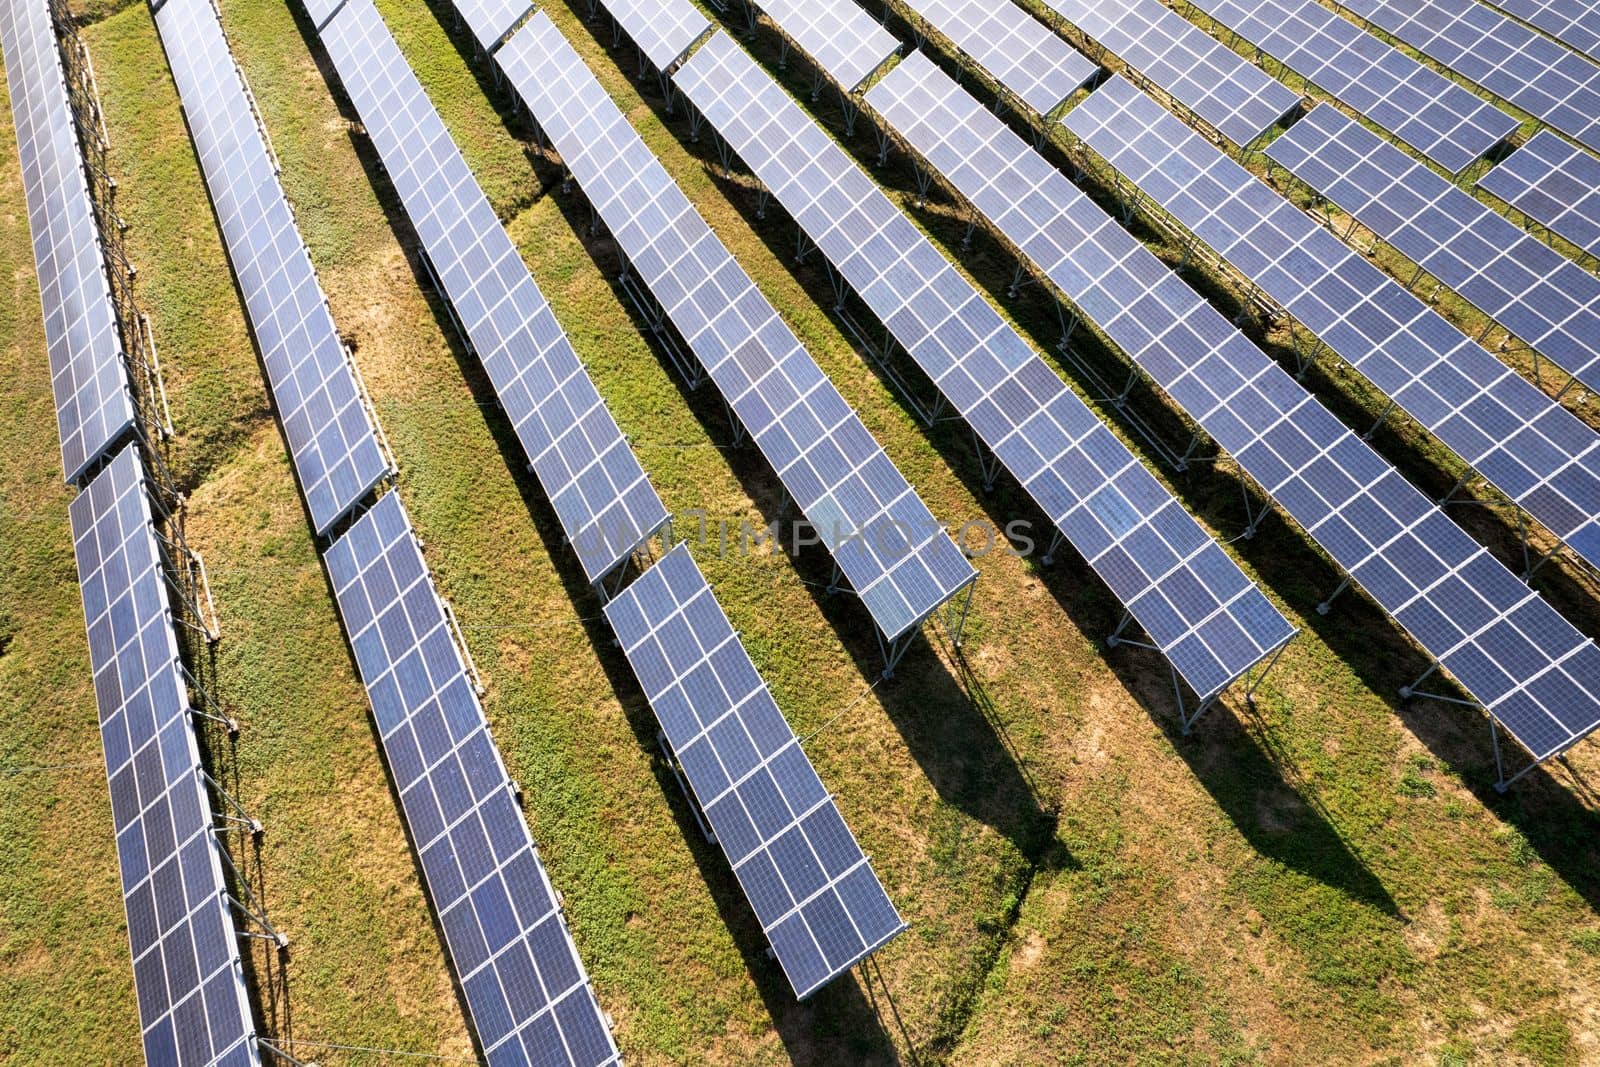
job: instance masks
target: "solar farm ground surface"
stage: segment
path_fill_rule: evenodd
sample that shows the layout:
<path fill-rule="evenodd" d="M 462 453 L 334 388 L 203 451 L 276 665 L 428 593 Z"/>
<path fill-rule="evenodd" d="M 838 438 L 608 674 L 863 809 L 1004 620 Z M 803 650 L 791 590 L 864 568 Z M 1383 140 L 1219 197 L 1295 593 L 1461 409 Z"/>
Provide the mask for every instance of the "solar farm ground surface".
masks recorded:
<path fill-rule="evenodd" d="M 822 594 L 823 557 L 697 558 L 797 732 L 810 753 L 911 929 L 883 953 L 870 990 L 854 975 L 795 1006 L 720 855 L 698 832 L 653 747 L 653 721 L 491 399 L 487 382 L 422 289 L 391 191 L 370 181 L 373 153 L 351 135 L 293 13 L 277 0 L 228 0 L 223 22 L 263 109 L 300 226 L 400 465 L 402 494 L 489 688 L 484 703 L 597 990 L 629 1063 L 1468 1062 L 1574 1063 L 1600 1061 L 1600 750 L 1591 744 L 1497 798 L 1483 718 L 1463 708 L 1392 698 L 1424 665 L 1368 601 L 1346 596 L 1326 618 L 1312 610 L 1338 577 L 1283 520 L 1272 519 L 1235 554 L 1304 632 L 1268 679 L 1254 712 L 1232 697 L 1188 738 L 1177 736 L 1166 669 L 1152 654 L 1098 649 L 1119 610 L 1069 552 L 1052 569 L 1000 554 L 985 555 L 963 657 L 936 640 L 913 649 L 893 680 L 870 691 L 877 651 L 860 605 Z M 234 792 L 269 826 L 258 855 L 268 909 L 293 942 L 276 1026 L 324 1064 L 380 1062 L 315 1041 L 471 1058 L 472 1050 L 293 480 L 147 8 L 97 5 L 83 34 L 94 56 L 140 295 L 154 323 L 180 436 L 174 466 L 190 498 L 189 539 L 205 554 L 224 632 L 208 671 L 245 730 L 223 764 Z M 0 144 L 0 750 L 0 1061 L 30 1064 L 122 1063 L 137 1045 L 137 1025 L 114 853 L 13 137 Z M 670 508 L 760 525 L 778 513 L 778 484 L 750 448 L 733 449 L 714 396 L 683 393 L 613 285 L 615 253 L 587 235 L 588 211 L 491 100 L 439 5 L 381 0 L 382 11 Z M 758 221 L 747 178 L 724 179 L 635 68 L 578 0 L 546 9 L 940 517 L 1039 520 L 1013 485 L 985 495 L 963 430 L 920 426 L 825 314 L 829 288 L 814 255 L 797 267 L 781 211 Z M 982 238 L 961 261 L 1046 351 L 1056 335 L 1053 313 L 1036 294 L 1005 300 L 1011 260 Z M 1169 481 L 1187 505 L 1224 537 L 1245 522 L 1230 466 Z M 1442 494 L 1457 474 L 1435 448 L 1402 423 L 1376 440 L 1419 484 Z M 1555 570 L 1539 586 L 1591 635 L 1598 629 L 1591 594 Z M 1335 374 L 1316 389 L 1353 420 L 1382 407 Z M 938 198 L 916 218 L 955 253 L 965 224 Z M 1491 511 L 1458 513 L 1509 559 L 1511 530 Z M 874 172 L 902 193 L 911 176 L 900 164 Z M 764 31 L 751 44 L 773 70 L 778 44 Z M 809 74 L 794 61 L 785 82 L 803 93 Z"/>

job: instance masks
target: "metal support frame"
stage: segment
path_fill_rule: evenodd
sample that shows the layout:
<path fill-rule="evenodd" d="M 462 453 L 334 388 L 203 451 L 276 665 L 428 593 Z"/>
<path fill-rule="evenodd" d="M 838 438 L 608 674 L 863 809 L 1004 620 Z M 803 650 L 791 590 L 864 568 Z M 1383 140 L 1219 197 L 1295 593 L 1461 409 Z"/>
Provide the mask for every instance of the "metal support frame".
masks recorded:
<path fill-rule="evenodd" d="M 1245 681 L 1244 697 L 1248 706 L 1254 707 L 1254 693 L 1279 660 L 1283 652 L 1299 631 L 1294 631 L 1261 659 L 1209 695 L 1195 694 L 1192 702 L 1185 700 L 1185 685 L 1175 666 L 1167 660 L 1182 734 L 1188 736 L 1197 721 L 1214 706 L 1224 693 L 1241 679 Z M 1108 649 L 1124 645 L 1145 649 L 1164 655 L 1161 649 L 1147 641 L 1130 639 L 1124 635 L 1134 618 L 1126 610 L 1116 628 L 1106 639 Z"/>
<path fill-rule="evenodd" d="M 929 617 L 943 613 L 941 621 L 955 649 L 962 648 L 965 624 L 968 617 L 977 579 L 975 577 L 925 617 L 893 639 L 888 639 L 881 630 L 874 628 L 879 647 L 885 664 L 881 677 L 886 680 L 894 677 L 894 671 Z"/>
<path fill-rule="evenodd" d="M 623 258 L 623 268 L 617 282 L 672 364 L 691 391 L 698 389 L 707 376 L 704 367 L 681 346 L 664 311 L 648 290 L 637 278 L 630 261 L 619 251 Z"/>
<path fill-rule="evenodd" d="M 268 941 L 275 945 L 281 954 L 288 951 L 289 939 L 272 924 L 257 901 L 248 883 L 234 862 L 227 849 L 218 842 L 214 842 L 217 851 L 237 881 L 246 899 L 242 901 L 226 890 L 222 891 L 223 898 L 242 916 L 251 920 L 260 927 L 260 932 L 246 928 L 237 930 L 238 935 Z"/>
<path fill-rule="evenodd" d="M 213 817 L 221 820 L 226 824 L 231 824 L 242 827 L 247 830 L 252 838 L 258 839 L 264 835 L 264 825 L 254 817 L 212 776 L 202 768 L 195 771 L 200 777 L 223 801 L 232 814 L 224 812 L 213 812 Z M 216 827 L 220 830 L 225 827 Z"/>
<path fill-rule="evenodd" d="M 689 786 L 678 761 L 664 732 L 658 730 L 656 736 L 657 743 L 662 753 L 668 768 L 682 793 L 695 823 L 708 843 L 717 844 L 718 840 Z"/>

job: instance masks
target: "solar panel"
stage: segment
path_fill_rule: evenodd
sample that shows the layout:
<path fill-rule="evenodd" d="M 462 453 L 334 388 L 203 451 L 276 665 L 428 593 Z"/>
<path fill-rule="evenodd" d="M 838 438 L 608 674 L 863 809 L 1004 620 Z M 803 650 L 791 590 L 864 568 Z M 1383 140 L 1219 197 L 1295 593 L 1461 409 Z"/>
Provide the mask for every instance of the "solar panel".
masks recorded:
<path fill-rule="evenodd" d="M 675 75 L 675 84 L 756 174 L 948 400 L 1111 588 L 1202 701 L 1209 699 L 1294 633 L 1289 624 L 1169 493 L 833 140 L 725 33 L 717 33 Z"/>
<path fill-rule="evenodd" d="M 782 319 L 696 211 L 550 20 L 542 12 L 510 38 L 497 54 L 503 70 L 632 265 L 773 468 L 888 641 L 906 635 L 976 577 L 976 572 Z"/>
<path fill-rule="evenodd" d="M 851 0 L 754 0 L 754 4 L 827 75 L 847 92 L 852 92 L 899 49 L 899 41 Z"/>
<path fill-rule="evenodd" d="M 454 6 L 457 13 L 466 23 L 474 38 L 486 52 L 491 51 L 519 20 L 535 8 L 525 0 L 459 0 Z"/>
<path fill-rule="evenodd" d="M 710 21 L 687 0 L 602 0 L 605 9 L 657 70 L 669 71 L 710 27 Z"/>
<path fill-rule="evenodd" d="M 608 604 L 604 610 L 660 724 L 661 730 L 798 999 L 803 999 L 902 932 L 905 925 L 719 605 L 684 543 L 679 545 Z"/>
<path fill-rule="evenodd" d="M 166 588 L 162 557 L 137 448 L 129 445 L 113 458 L 69 505 L 109 787 L 145 1061 L 150 1064 L 253 1066 L 260 1063 L 250 1005 L 184 676 Z"/>
<path fill-rule="evenodd" d="M 1518 120 L 1454 82 L 1331 11 L 1316 0 L 1193 0 L 1194 5 L 1291 69 L 1455 175 L 1518 129 Z"/>
<path fill-rule="evenodd" d="M 295 468 L 317 535 L 323 535 L 388 476 L 391 468 L 366 407 L 355 371 L 340 339 L 226 41 L 215 8 L 206 0 L 167 0 L 156 11 L 155 20 L 259 350 Z"/>
<path fill-rule="evenodd" d="M 983 0 L 907 0 L 907 5 L 1033 111 L 1045 116 L 1094 76 L 1099 68 L 1026 12 L 1012 3 Z"/>
<path fill-rule="evenodd" d="M 1594 390 L 1600 387 L 1600 280 L 1448 181 L 1328 105 L 1320 105 L 1266 149 L 1269 157 L 1312 187 L 1537 352 Z"/>
<path fill-rule="evenodd" d="M 1477 181 L 1478 187 L 1489 191 L 1534 220 L 1595 257 L 1600 258 L 1600 160 L 1547 131 L 1542 131 Z"/>
<path fill-rule="evenodd" d="M 1190 110 L 1238 146 L 1249 144 L 1298 105 L 1299 96 L 1179 15 L 1153 0 L 1043 0 L 1046 6 Z"/>
<path fill-rule="evenodd" d="M 381 19 L 368 7 L 353 18 L 339 17 L 324 34 L 324 43 L 342 82 L 384 164 L 441 287 L 485 369 L 534 471 L 591 583 L 608 574 L 668 521 L 669 515 L 457 147 Z"/>
<path fill-rule="evenodd" d="M 1494 5 L 1519 20 L 1535 27 L 1593 59 L 1600 62 L 1600 9 L 1590 0 L 1491 0 Z"/>
<path fill-rule="evenodd" d="M 1338 0 L 1339 5 L 1441 64 L 1591 148 L 1600 151 L 1600 66 L 1555 44 L 1547 38 L 1473 0 Z"/>
<path fill-rule="evenodd" d="M 1470 465 L 1591 562 L 1600 565 L 1600 436 L 1566 409 L 1463 334 L 1357 252 L 1281 197 L 1119 75 L 1099 88 L 1063 119 L 1066 127 L 1261 289 Z"/>
<path fill-rule="evenodd" d="M 1035 268 L 1174 399 L 1321 548 L 1538 759 L 1560 752 L 1600 725 L 1600 648 L 1595 646 L 1465 533 L 1123 228 L 989 112 L 923 57 L 912 55 L 869 91 L 865 101 L 1015 245 Z"/>
<path fill-rule="evenodd" d="M 395 492 L 384 496 L 327 550 L 325 559 L 339 608 L 373 712 L 387 764 L 474 1031 L 490 1066 L 532 1063 L 579 1067 L 621 1062 L 528 829 L 403 506 Z M 369 0 L 350 0 L 330 26 L 358 20 Z"/>
<path fill-rule="evenodd" d="M 0 44 L 3 50 L 39 288 L 65 478 L 71 483 L 135 425 L 136 411 L 127 376 L 112 299 L 104 272 L 104 262 L 50 13 L 45 0 L 15 0 L 0 6 Z"/>

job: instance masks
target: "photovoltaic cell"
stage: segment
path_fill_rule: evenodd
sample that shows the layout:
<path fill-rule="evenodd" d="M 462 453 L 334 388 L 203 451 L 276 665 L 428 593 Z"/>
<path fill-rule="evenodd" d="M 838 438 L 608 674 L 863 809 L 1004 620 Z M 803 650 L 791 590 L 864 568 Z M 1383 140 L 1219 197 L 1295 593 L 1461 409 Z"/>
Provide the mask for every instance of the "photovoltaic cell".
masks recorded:
<path fill-rule="evenodd" d="M 212 814 L 162 568 L 163 561 L 137 448 L 129 445 L 103 468 L 69 506 L 109 787 L 145 1061 L 153 1065 L 259 1065 L 260 1058 Z"/>
<path fill-rule="evenodd" d="M 659 722 L 660 728 L 796 995 L 801 1000 L 896 936 L 906 927 L 764 683 L 685 545 L 680 544 L 608 604 L 604 610 Z"/>
<path fill-rule="evenodd" d="M 755 0 L 755 5 L 828 76 L 848 92 L 852 92 L 898 50 L 899 42 L 867 13 L 850 0 Z"/>
<path fill-rule="evenodd" d="M 1338 4 L 1439 63 L 1595 150 L 1600 151 L 1600 66 L 1474 0 L 1338 0 Z"/>
<path fill-rule="evenodd" d="M 1600 61 L 1600 9 L 1590 0 L 1492 0 L 1493 5 L 1522 21 L 1536 27 L 1596 61 Z"/>
<path fill-rule="evenodd" d="M 912 630 L 977 576 L 975 571 L 785 323 L 700 216 L 549 19 L 542 12 L 510 38 L 496 55 L 504 72 L 645 284 L 771 465 L 887 639 L 894 640 Z"/>
<path fill-rule="evenodd" d="M 405 511 L 396 493 L 382 496 L 324 555 L 339 608 L 373 712 L 387 764 L 472 1025 L 491 1067 L 528 1064 L 583 1067 L 621 1062 L 537 852 Z M 368 0 L 351 0 L 330 26 L 355 18 Z"/>
<path fill-rule="evenodd" d="M 1547 131 L 1542 131 L 1477 181 L 1478 187 L 1489 191 L 1540 224 L 1600 259 L 1600 160 Z"/>
<path fill-rule="evenodd" d="M 1099 88 L 1064 119 L 1065 125 L 1141 190 L 1305 325 L 1309 330 L 1506 495 L 1592 563 L 1600 567 L 1600 437 L 1581 420 L 1470 339 L 1357 252 L 1280 196 L 1119 75 Z"/>
<path fill-rule="evenodd" d="M 1110 587 L 1201 699 L 1209 698 L 1290 637 L 1294 630 L 1224 552 L 862 170 L 730 36 L 718 32 L 674 76 L 679 89 L 743 159 L 980 437 Z"/>
<path fill-rule="evenodd" d="M 868 92 L 866 102 L 1022 252 L 1024 256 L 1184 409 L 1338 564 L 1537 759 L 1562 751 L 1600 724 L 1600 650 L 1491 556 L 1134 238 L 981 105 L 921 56 L 911 56 Z"/>
<path fill-rule="evenodd" d="M 1299 96 L 1173 11 L 1154 0 L 1043 0 L 1046 6 L 1161 89 L 1237 145 L 1249 144 L 1298 105 Z"/>
<path fill-rule="evenodd" d="M 1464 191 L 1328 105 L 1320 105 L 1266 149 L 1268 155 L 1529 346 L 1593 390 L 1600 389 L 1600 280 Z"/>
<path fill-rule="evenodd" d="M 710 21 L 687 0 L 601 0 L 605 9 L 657 70 L 668 71 L 710 27 Z"/>
<path fill-rule="evenodd" d="M 534 8 L 525 0 L 460 0 L 454 6 L 456 11 L 466 23 L 474 38 L 485 51 L 490 51 L 503 38 L 516 22 Z"/>
<path fill-rule="evenodd" d="M 98 232 L 68 99 L 65 77 L 46 0 L 10 0 L 0 6 L 0 36 L 8 82 L 29 226 L 31 230 L 65 478 L 71 483 L 135 425 L 136 411 L 129 384 Z"/>
<path fill-rule="evenodd" d="M 323 34 L 325 46 L 402 202 L 442 288 L 488 374 L 496 394 L 591 583 L 605 576 L 667 522 L 669 515 L 465 161 L 382 20 L 368 4 L 353 18 L 339 17 Z"/>
<path fill-rule="evenodd" d="M 907 6 L 952 42 L 988 74 L 1040 116 L 1049 113 L 1096 74 L 1098 67 L 1015 4 L 988 0 L 907 0 Z"/>
<path fill-rule="evenodd" d="M 1195 6 L 1336 99 L 1352 108 L 1455 175 L 1519 128 L 1515 118 L 1313 0 L 1192 0 Z"/>
<path fill-rule="evenodd" d="M 166 0 L 154 16 L 261 357 L 316 534 L 322 535 L 391 472 L 362 396 L 356 374 L 341 342 L 218 19 L 210 0 Z"/>

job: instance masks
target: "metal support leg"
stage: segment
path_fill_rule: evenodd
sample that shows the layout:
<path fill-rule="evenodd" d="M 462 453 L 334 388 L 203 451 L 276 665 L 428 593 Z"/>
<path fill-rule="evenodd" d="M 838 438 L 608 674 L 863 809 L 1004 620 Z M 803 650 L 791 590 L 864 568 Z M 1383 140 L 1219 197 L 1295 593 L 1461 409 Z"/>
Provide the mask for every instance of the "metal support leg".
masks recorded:
<path fill-rule="evenodd" d="M 1350 577 L 1345 577 L 1332 593 L 1317 605 L 1316 609 L 1319 615 L 1327 615 L 1330 611 L 1334 600 L 1350 587 L 1351 582 Z"/>
<path fill-rule="evenodd" d="M 1053 564 L 1056 550 L 1060 547 L 1064 540 L 1062 533 L 1058 529 L 1053 532 L 1051 541 L 1046 551 L 1041 557 L 1040 561 L 1042 565 L 1049 566 Z"/>

